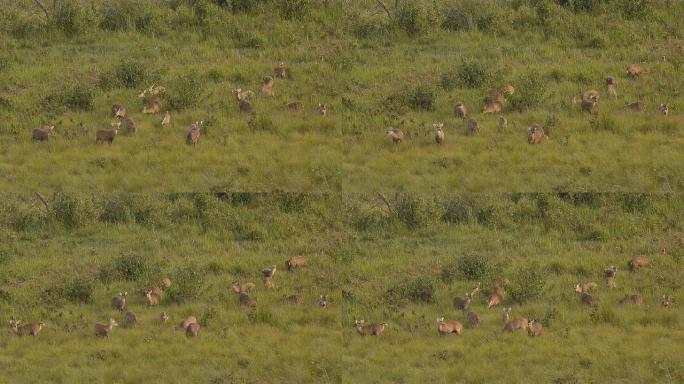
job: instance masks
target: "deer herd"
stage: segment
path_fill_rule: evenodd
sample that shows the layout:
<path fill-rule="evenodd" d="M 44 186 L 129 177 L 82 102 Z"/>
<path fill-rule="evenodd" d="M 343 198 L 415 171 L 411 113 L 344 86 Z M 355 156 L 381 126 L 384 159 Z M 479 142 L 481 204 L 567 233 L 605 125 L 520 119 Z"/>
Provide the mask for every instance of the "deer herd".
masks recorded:
<path fill-rule="evenodd" d="M 529 336 L 541 336 L 544 330 L 543 324 L 537 320 L 520 317 L 512 317 L 513 307 L 503 307 L 501 317 L 504 325 L 502 330 L 507 333 L 525 329 Z M 470 327 L 478 327 L 481 323 L 479 315 L 470 309 L 474 297 L 482 290 L 479 282 L 470 292 L 466 292 L 463 297 L 456 297 L 451 301 L 454 309 L 464 314 L 465 319 Z M 111 309 L 123 314 L 123 323 L 127 328 L 136 327 L 139 323 L 137 313 L 128 310 L 128 292 L 124 291 L 111 299 Z M 500 306 L 504 303 L 505 287 L 511 283 L 507 278 L 500 278 L 493 281 L 491 288 L 487 290 L 486 303 L 487 310 Z M 242 283 L 235 281 L 230 286 L 230 290 L 238 295 L 237 305 L 249 308 L 255 307 L 258 302 L 249 294 L 256 289 L 256 285 L 250 282 Z M 163 289 L 171 288 L 171 280 L 167 277 L 163 277 L 150 287 L 143 290 L 149 308 L 156 307 L 162 303 Z M 580 296 L 580 304 L 591 307 L 598 304 L 592 294 L 599 286 L 596 282 L 576 283 L 574 290 Z M 452 335 L 462 335 L 464 328 L 463 323 L 457 320 L 447 320 L 440 316 L 437 320 L 437 331 L 439 336 Z M 10 327 L 17 336 L 38 335 L 45 326 L 44 322 L 25 324 L 18 320 L 10 320 Z M 368 324 L 362 319 L 356 319 L 354 325 L 356 331 L 361 335 L 380 336 L 390 323 L 384 322 Z M 195 337 L 199 335 L 201 327 L 195 316 L 187 316 L 175 329 L 184 330 L 187 337 Z M 120 324 L 112 317 L 106 322 L 95 322 L 95 335 L 99 337 L 108 337 L 114 328 Z M 276 288 L 275 279 L 278 266 L 274 265 L 261 270 L 264 288 L 268 290 Z M 308 261 L 303 256 L 294 256 L 285 261 L 285 267 L 289 272 L 308 267 Z M 616 280 L 618 268 L 613 265 L 604 270 L 605 286 L 609 289 L 617 288 Z M 642 268 L 652 266 L 651 260 L 638 256 L 629 260 L 627 264 L 630 271 L 635 272 Z M 638 294 L 627 294 L 624 298 L 618 301 L 618 305 L 644 305 L 644 298 Z M 302 305 L 306 302 L 302 295 L 292 295 L 284 297 L 283 303 L 293 305 Z M 329 300 L 327 295 L 320 295 L 312 305 L 322 309 L 327 308 Z M 658 305 L 663 308 L 669 308 L 673 301 L 672 296 L 664 295 L 658 300 Z M 159 323 L 166 323 L 170 316 L 163 310 L 158 317 Z"/>
<path fill-rule="evenodd" d="M 111 112 L 115 120 L 109 129 L 97 129 L 95 142 L 112 144 L 118 133 L 122 120 L 127 134 L 131 135 L 136 133 L 137 127 L 132 118 L 126 116 L 126 108 L 121 104 L 113 104 Z M 161 114 L 163 97 L 167 89 L 162 86 L 153 85 L 138 93 L 143 102 L 142 114 Z M 515 94 L 515 88 L 509 83 L 489 93 L 482 111 L 484 115 L 501 113 L 508 97 Z M 282 61 L 275 67 L 274 76 L 264 76 L 261 86 L 261 94 L 268 97 L 275 96 L 275 79 L 289 79 L 285 65 Z M 591 89 L 573 97 L 572 102 L 580 105 L 580 111 L 595 114 L 600 95 L 598 91 Z M 474 135 L 480 131 L 480 123 L 470 116 L 464 102 L 458 102 L 453 109 L 454 116 L 464 122 L 467 134 Z M 249 100 L 256 93 L 238 88 L 233 91 L 239 111 L 248 114 L 254 114 L 254 108 Z M 532 123 L 527 130 L 527 140 L 529 144 L 539 144 L 549 137 L 539 123 Z M 197 121 L 192 123 L 186 135 L 186 144 L 195 146 L 199 144 L 203 121 Z M 54 126 L 46 126 L 32 130 L 33 141 L 47 141 L 54 133 Z M 605 79 L 605 93 L 610 97 L 617 97 L 618 84 L 614 77 L 610 76 Z M 627 67 L 627 77 L 635 79 L 649 72 L 638 64 L 632 64 Z M 433 125 L 435 132 L 435 141 L 438 146 L 445 143 L 445 131 L 443 122 L 438 122 Z M 406 135 L 400 129 L 389 127 L 387 133 L 393 143 L 398 144 L 404 141 Z M 625 105 L 626 110 L 636 112 L 646 111 L 646 106 L 641 100 Z M 292 101 L 284 105 L 285 109 L 294 112 L 302 112 L 305 108 L 301 101 Z M 161 127 L 171 125 L 171 114 L 166 111 L 159 121 Z M 657 107 L 657 112 L 666 117 L 669 113 L 669 104 L 663 103 Z M 327 116 L 326 104 L 318 104 L 314 111 L 316 115 Z M 508 120 L 501 114 L 497 120 L 498 126 L 503 129 L 508 127 Z"/>

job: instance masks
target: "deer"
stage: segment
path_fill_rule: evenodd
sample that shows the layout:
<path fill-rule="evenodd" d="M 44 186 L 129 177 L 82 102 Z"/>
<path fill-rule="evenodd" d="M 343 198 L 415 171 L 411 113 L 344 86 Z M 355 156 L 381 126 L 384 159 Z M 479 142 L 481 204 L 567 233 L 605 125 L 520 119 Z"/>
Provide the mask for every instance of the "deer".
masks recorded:
<path fill-rule="evenodd" d="M 49 141 L 50 136 L 54 135 L 54 126 L 44 126 L 40 128 L 36 128 L 32 130 L 32 141 Z"/>
<path fill-rule="evenodd" d="M 286 79 L 286 70 L 284 62 L 280 61 L 275 69 L 275 74 L 276 78 L 285 79 Z"/>
<path fill-rule="evenodd" d="M 541 323 L 537 322 L 534 320 L 529 320 L 527 328 L 528 335 L 531 337 L 536 337 L 541 335 L 543 331 L 543 326 Z"/>
<path fill-rule="evenodd" d="M 134 135 L 137 131 L 137 127 L 134 121 L 130 118 L 126 118 L 124 121 L 124 126 L 126 130 L 126 132 L 130 135 Z"/>
<path fill-rule="evenodd" d="M 635 79 L 642 75 L 642 74 L 646 74 L 649 72 L 648 71 L 637 64 L 631 64 L 626 68 L 627 73 L 631 78 Z"/>
<path fill-rule="evenodd" d="M 616 278 L 616 274 L 618 270 L 618 268 L 614 266 L 611 266 L 604 270 L 605 281 L 608 288 L 617 288 Z"/>
<path fill-rule="evenodd" d="M 200 329 L 200 325 L 199 324 L 195 322 L 188 325 L 186 329 L 186 337 L 197 337 L 199 334 Z"/>
<path fill-rule="evenodd" d="M 504 332 L 513 332 L 517 330 L 527 329 L 529 323 L 527 318 L 522 317 L 518 317 L 506 323 L 503 329 Z"/>
<path fill-rule="evenodd" d="M 118 323 L 112 318 L 110 318 L 108 324 L 100 323 L 99 322 L 95 324 L 95 333 L 97 337 L 109 337 L 109 335 L 113 328 L 114 327 L 118 326 Z"/>
<path fill-rule="evenodd" d="M 195 146 L 199 143 L 200 137 L 200 131 L 203 126 L 203 121 L 197 121 L 191 125 L 190 129 L 187 134 L 186 139 L 186 144 Z"/>
<path fill-rule="evenodd" d="M 390 127 L 388 131 L 387 130 L 387 135 L 390 136 L 394 144 L 398 144 L 402 142 L 404 138 L 404 134 L 401 130 L 394 128 Z"/>
<path fill-rule="evenodd" d="M 457 297 L 455 297 L 452 301 L 454 308 L 458 310 L 466 310 L 471 302 L 471 294 L 469 293 L 465 293 L 465 298 Z"/>
<path fill-rule="evenodd" d="M 483 109 L 483 113 L 486 114 L 491 114 L 500 113 L 502 110 L 502 103 L 497 101 L 493 101 L 495 102 L 488 103 Z"/>
<path fill-rule="evenodd" d="M 255 284 L 250 282 L 243 284 L 239 284 L 238 282 L 235 282 L 231 283 L 231 289 L 237 294 L 241 293 L 242 292 L 248 292 L 251 290 L 255 289 Z"/>
<path fill-rule="evenodd" d="M 639 270 L 639 269 L 643 267 L 647 267 L 651 265 L 651 261 L 645 258 L 640 256 L 635 256 L 637 257 L 634 257 L 628 261 L 628 265 L 630 269 L 631 272 L 635 272 Z"/>
<path fill-rule="evenodd" d="M 296 305 L 300 305 L 304 303 L 304 299 L 303 296 L 294 294 L 290 296 L 286 298 L 287 303 Z"/>
<path fill-rule="evenodd" d="M 285 264 L 288 271 L 291 271 L 295 269 L 308 267 L 308 265 L 307 261 L 301 256 L 295 256 L 288 259 Z"/>
<path fill-rule="evenodd" d="M 480 319 L 478 314 L 477 316 L 477 313 L 470 311 L 466 314 L 466 316 L 468 321 L 470 325 L 470 326 L 475 327 L 479 325 L 480 323 Z"/>
<path fill-rule="evenodd" d="M 467 115 L 467 111 L 465 106 L 462 102 L 458 102 L 454 108 L 454 115 L 459 118 L 464 119 L 465 119 Z"/>
<path fill-rule="evenodd" d="M 325 104 L 323 104 L 319 103 L 315 110 L 317 114 L 322 116 L 326 116 L 327 112 L 327 109 Z"/>
<path fill-rule="evenodd" d="M 250 103 L 246 98 L 254 93 L 250 91 L 244 91 L 240 88 L 238 88 L 233 91 L 237 99 L 239 106 L 240 111 L 246 113 L 252 113 L 253 109 Z"/>
<path fill-rule="evenodd" d="M 112 107 L 112 113 L 114 118 L 124 118 L 126 114 L 126 111 L 124 106 L 120 104 L 114 104 Z"/>
<path fill-rule="evenodd" d="M 126 303 L 127 292 L 123 292 L 119 293 L 119 296 L 115 297 L 111 300 L 111 304 L 112 308 L 119 311 L 123 311 L 125 309 Z"/>
<path fill-rule="evenodd" d="M 584 305 L 590 306 L 594 306 L 595 304 L 595 302 L 591 294 L 587 292 L 581 292 L 580 295 L 581 303 Z"/>
<path fill-rule="evenodd" d="M 468 130 L 468 134 L 470 135 L 474 135 L 478 133 L 479 131 L 479 125 L 477 121 L 475 119 L 471 118 L 466 118 L 466 125 Z"/>
<path fill-rule="evenodd" d="M 33 323 L 25 324 L 21 325 L 21 320 L 10 320 L 9 323 L 11 328 L 13 332 L 16 336 L 23 336 L 27 335 L 36 336 L 40 333 L 45 324 L 44 322 Z"/>
<path fill-rule="evenodd" d="M 539 124 L 535 123 L 528 128 L 528 143 L 532 145 L 536 144 L 540 144 L 544 139 L 548 139 L 548 137 L 545 133 L 542 127 Z"/>
<path fill-rule="evenodd" d="M 440 122 L 438 123 L 432 124 L 435 129 L 435 140 L 436 144 L 441 145 L 444 143 L 445 138 L 445 134 L 443 130 L 443 128 L 444 124 Z"/>
<path fill-rule="evenodd" d="M 231 283 L 231 288 L 238 296 L 238 303 L 243 306 L 252 307 L 256 306 L 256 302 L 248 295 L 247 291 L 256 287 L 253 283 L 248 283 L 241 285 L 236 282 Z"/>
<path fill-rule="evenodd" d="M 143 108 L 142 113 L 145 114 L 155 114 L 160 112 L 161 110 L 161 101 L 157 98 L 153 98 L 149 100 L 148 100 Z"/>
<path fill-rule="evenodd" d="M 504 308 L 502 316 L 502 317 L 504 324 L 508 322 L 509 321 L 512 309 L 511 307 Z"/>
<path fill-rule="evenodd" d="M 365 335 L 378 336 L 383 333 L 388 324 L 389 323 L 383 322 L 369 325 L 365 325 L 365 320 L 355 320 L 355 328 L 359 334 L 365 336 Z"/>
<path fill-rule="evenodd" d="M 658 112 L 662 114 L 664 116 L 668 116 L 669 112 L 669 104 L 663 103 L 661 103 L 658 108 Z"/>
<path fill-rule="evenodd" d="M 581 100 L 581 110 L 590 114 L 594 114 L 594 108 L 598 101 L 598 98 L 595 96 L 589 97 L 591 98 Z"/>
<path fill-rule="evenodd" d="M 96 143 L 100 143 L 109 142 L 111 146 L 118 132 L 121 122 L 116 122 L 111 124 L 111 129 L 99 129 L 96 133 Z"/>
<path fill-rule="evenodd" d="M 186 330 L 189 325 L 192 324 L 197 324 L 198 322 L 196 317 L 194 316 L 188 316 L 187 318 L 180 322 L 178 326 L 177 325 L 176 330 Z"/>
<path fill-rule="evenodd" d="M 317 301 L 316 300 L 316 305 L 322 308 L 326 308 L 328 303 L 328 296 L 326 295 L 319 295 L 319 297 Z"/>
<path fill-rule="evenodd" d="M 663 295 L 660 299 L 659 302 L 660 306 L 664 308 L 669 308 L 672 302 L 672 297 L 667 295 Z"/>
<path fill-rule="evenodd" d="M 505 292 L 503 286 L 509 283 L 507 279 L 500 279 L 494 282 L 494 286 L 490 290 L 490 295 L 488 301 L 487 308 L 489 309 L 498 305 L 503 301 L 503 296 Z"/>
<path fill-rule="evenodd" d="M 437 328 L 439 336 L 443 336 L 448 335 L 454 333 L 458 336 L 460 336 L 462 331 L 463 327 L 461 323 L 457 321 L 445 321 L 443 316 L 437 319 Z"/>
<path fill-rule="evenodd" d="M 644 304 L 643 303 L 643 299 L 641 295 L 636 294 L 634 295 L 627 295 L 617 303 L 621 305 L 625 304 L 638 305 Z"/>
<path fill-rule="evenodd" d="M 304 106 L 302 102 L 296 101 L 292 102 L 290 102 L 286 104 L 287 109 L 291 111 L 302 111 L 304 110 Z"/>
<path fill-rule="evenodd" d="M 610 96 L 615 97 L 617 97 L 617 83 L 615 79 L 613 77 L 609 76 L 610 77 L 606 77 L 605 82 L 606 93 Z"/>
<path fill-rule="evenodd" d="M 588 292 L 596 288 L 597 288 L 597 284 L 593 282 L 587 282 L 589 283 L 579 284 L 581 283 L 576 284 L 574 288 L 577 293 Z"/>
<path fill-rule="evenodd" d="M 133 312 L 129 311 L 125 314 L 124 318 L 124 322 L 127 327 L 135 327 L 137 324 L 138 320 L 137 319 L 137 315 Z"/>
<path fill-rule="evenodd" d="M 159 304 L 161 300 L 161 291 L 148 290 L 144 292 L 148 302 L 149 307 L 150 306 L 154 306 L 159 305 Z"/>
<path fill-rule="evenodd" d="M 504 128 L 505 128 L 508 126 L 508 122 L 506 118 L 504 116 L 500 116 L 498 120 L 498 123 L 499 127 Z"/>
<path fill-rule="evenodd" d="M 169 318 L 169 317 L 165 311 L 161 311 L 163 312 L 160 312 L 159 317 L 160 322 L 165 323 Z"/>
<path fill-rule="evenodd" d="M 163 117 L 161 118 L 160 123 L 162 127 L 170 124 L 171 120 L 171 116 L 169 111 L 166 111 Z"/>
<path fill-rule="evenodd" d="M 262 83 L 261 92 L 266 95 L 269 96 L 274 96 L 274 92 L 273 88 L 274 84 L 274 80 L 272 76 L 267 76 L 263 78 Z"/>
<path fill-rule="evenodd" d="M 645 110 L 645 105 L 643 102 L 637 101 L 638 102 L 634 102 L 627 105 L 625 107 L 628 111 L 637 112 L 641 112 Z"/>
<path fill-rule="evenodd" d="M 271 268 L 267 268 L 262 270 L 263 281 L 266 288 L 269 289 L 274 288 L 275 286 L 273 279 L 276 272 L 276 267 L 274 264 Z"/>

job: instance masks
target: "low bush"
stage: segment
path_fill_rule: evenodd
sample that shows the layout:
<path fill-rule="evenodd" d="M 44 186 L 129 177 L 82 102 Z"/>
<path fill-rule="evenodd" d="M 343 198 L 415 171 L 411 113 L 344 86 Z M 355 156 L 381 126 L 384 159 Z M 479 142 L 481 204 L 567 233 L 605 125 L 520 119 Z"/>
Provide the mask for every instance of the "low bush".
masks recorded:
<path fill-rule="evenodd" d="M 384 300 L 391 305 L 404 305 L 408 303 L 427 304 L 435 302 L 435 289 L 433 280 L 427 277 L 420 277 L 413 280 L 401 283 L 387 290 L 384 295 Z"/>
<path fill-rule="evenodd" d="M 176 110 L 183 110 L 195 107 L 198 105 L 202 98 L 203 91 L 203 85 L 199 75 L 193 73 L 188 73 L 180 76 L 176 79 L 170 88 L 168 100 L 171 107 Z"/>
<path fill-rule="evenodd" d="M 512 277 L 510 286 L 508 288 L 511 298 L 518 303 L 523 304 L 539 298 L 543 295 L 546 283 L 546 271 L 536 263 L 535 263 L 528 266 L 519 268 Z"/>
<path fill-rule="evenodd" d="M 519 111 L 524 111 L 541 106 L 547 95 L 547 87 L 541 75 L 535 71 L 532 71 L 524 75 L 523 75 L 515 82 L 516 86 L 516 92 L 510 96 L 510 104 L 513 109 Z"/>
<path fill-rule="evenodd" d="M 180 267 L 175 271 L 172 278 L 173 284 L 165 293 L 167 294 L 170 301 L 175 303 L 179 303 L 198 298 L 200 295 L 204 286 L 205 276 L 206 272 L 195 264 L 191 264 L 186 266 Z"/>

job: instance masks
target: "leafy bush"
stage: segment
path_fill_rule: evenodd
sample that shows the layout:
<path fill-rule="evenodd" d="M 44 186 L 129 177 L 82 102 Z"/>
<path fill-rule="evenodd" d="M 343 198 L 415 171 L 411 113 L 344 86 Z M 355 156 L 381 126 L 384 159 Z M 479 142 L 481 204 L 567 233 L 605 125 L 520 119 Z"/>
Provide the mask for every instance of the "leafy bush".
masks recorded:
<path fill-rule="evenodd" d="M 90 197 L 73 194 L 60 194 L 50 207 L 50 215 L 58 222 L 69 228 L 81 227 L 91 222 L 96 218 L 97 214 L 96 208 L 94 203 Z"/>
<path fill-rule="evenodd" d="M 264 114 L 255 113 L 252 114 L 247 123 L 250 131 L 254 131 L 275 132 L 275 125 L 272 120 L 268 115 Z"/>
<path fill-rule="evenodd" d="M 398 219 L 403 223 L 410 228 L 416 228 L 423 227 L 434 221 L 438 216 L 434 202 L 421 196 L 406 194 L 398 194 L 394 202 L 394 211 Z"/>
<path fill-rule="evenodd" d="M 465 224 L 475 222 L 477 221 L 476 210 L 471 201 L 460 195 L 450 197 L 443 202 L 443 213 L 441 219 L 446 222 L 457 224 Z"/>
<path fill-rule="evenodd" d="M 516 84 L 516 91 L 510 98 L 510 103 L 513 109 L 520 111 L 524 111 L 530 109 L 540 106 L 547 96 L 547 91 L 545 82 L 540 74 L 535 71 L 531 71 L 531 72 L 520 77 Z"/>
<path fill-rule="evenodd" d="M 615 326 L 620 326 L 621 322 L 619 315 L 613 310 L 611 306 L 606 305 L 604 306 L 595 306 L 590 313 L 590 318 L 593 323 L 598 324 L 609 324 Z"/>
<path fill-rule="evenodd" d="M 422 34 L 427 30 L 428 24 L 426 12 L 424 8 L 417 2 L 408 1 L 410 2 L 404 2 L 395 12 L 393 16 L 393 22 L 399 29 L 405 32 L 410 36 L 414 36 Z"/>
<path fill-rule="evenodd" d="M 519 268 L 513 276 L 511 280 L 511 284 L 508 289 L 512 299 L 519 303 L 523 304 L 531 300 L 537 299 L 543 295 L 546 282 L 545 270 L 535 263 L 528 266 Z"/>
<path fill-rule="evenodd" d="M 50 287 L 43 291 L 41 295 L 41 300 L 47 305 L 57 307 L 64 305 L 67 302 L 78 304 L 82 303 L 87 304 L 92 302 L 93 290 L 93 286 L 91 281 L 81 278 L 75 278 L 73 279 Z"/>
<path fill-rule="evenodd" d="M 491 81 L 492 75 L 481 62 L 475 61 L 463 61 L 457 69 L 458 77 L 463 85 L 469 88 L 479 88 Z"/>
<path fill-rule="evenodd" d="M 436 97 L 435 93 L 432 87 L 425 85 L 420 85 L 409 90 L 406 94 L 406 105 L 410 107 L 411 109 L 419 111 L 432 111 L 435 109 Z"/>
<path fill-rule="evenodd" d="M 80 35 L 86 32 L 93 23 L 94 17 L 89 11 L 87 7 L 83 6 L 80 2 L 74 1 L 62 1 L 57 3 L 57 6 L 50 16 L 50 24 L 68 36 L 73 36 Z"/>
<path fill-rule="evenodd" d="M 620 8 L 621 14 L 625 19 L 634 20 L 647 20 L 651 18 L 653 14 L 653 0 L 620 0 Z"/>
<path fill-rule="evenodd" d="M 313 0 L 275 0 L 277 9 L 278 9 L 280 14 L 284 19 L 291 20 L 304 20 L 310 13 L 312 8 Z"/>
<path fill-rule="evenodd" d="M 175 110 L 183 110 L 197 106 L 202 97 L 203 84 L 199 76 L 194 73 L 180 75 L 174 83 L 168 97 L 169 103 Z"/>
<path fill-rule="evenodd" d="M 151 262 L 148 258 L 144 258 L 134 253 L 127 253 L 118 257 L 110 264 L 102 267 L 98 273 L 98 279 L 105 283 L 121 280 L 128 281 L 149 281 L 153 280 L 161 274 L 161 269 L 159 265 Z"/>
<path fill-rule="evenodd" d="M 480 254 L 475 253 L 464 255 L 459 258 L 452 264 L 460 274 L 462 276 L 469 280 L 479 281 L 483 281 L 487 280 L 496 274 L 498 270 L 498 267 L 492 264 L 490 260 Z M 453 266 L 445 270 L 454 270 Z M 450 276 L 454 276 L 453 271 Z"/>
<path fill-rule="evenodd" d="M 435 300 L 435 288 L 432 279 L 425 277 L 419 277 L 414 280 L 401 283 L 387 290 L 384 295 L 384 300 L 391 305 L 402 305 L 409 302 L 421 304 L 422 303 L 433 303 Z"/>
<path fill-rule="evenodd" d="M 132 216 L 131 210 L 129 204 L 120 196 L 112 196 L 106 200 L 99 218 L 101 221 L 109 223 L 127 223 L 131 220 Z"/>
<path fill-rule="evenodd" d="M 173 285 L 166 291 L 171 302 L 180 303 L 184 302 L 184 301 L 198 298 L 202 291 L 204 285 L 205 275 L 205 271 L 195 264 L 191 264 L 184 267 L 179 267 L 173 275 Z"/>
<path fill-rule="evenodd" d="M 134 88 L 145 87 L 151 82 L 155 80 L 157 76 L 149 70 L 147 65 L 141 62 L 132 60 L 122 60 L 109 72 L 105 73 L 100 76 L 99 83 L 100 87 L 104 89 L 109 89 L 117 87 L 130 88 Z"/>
<path fill-rule="evenodd" d="M 478 0 L 474 1 L 462 1 L 457 4 L 450 5 L 443 13 L 441 24 L 441 28 L 451 31 L 470 31 L 479 30 L 483 32 L 491 32 L 499 29 L 500 20 L 497 14 L 492 11 L 491 6 L 484 5 Z"/>
<path fill-rule="evenodd" d="M 93 109 L 94 99 L 94 90 L 90 85 L 78 84 L 64 90 L 53 93 L 45 97 L 41 102 L 41 106 L 45 109 L 53 113 L 58 113 L 65 109 L 68 109 L 74 111 L 89 111 Z"/>

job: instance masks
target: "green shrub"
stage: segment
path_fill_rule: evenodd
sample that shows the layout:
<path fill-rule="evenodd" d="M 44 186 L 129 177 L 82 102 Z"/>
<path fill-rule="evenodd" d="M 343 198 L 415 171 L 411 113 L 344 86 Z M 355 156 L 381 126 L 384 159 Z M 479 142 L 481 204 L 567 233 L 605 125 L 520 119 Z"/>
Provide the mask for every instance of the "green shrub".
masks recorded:
<path fill-rule="evenodd" d="M 149 70 L 147 65 L 141 62 L 132 60 L 122 60 L 109 72 L 107 72 L 101 75 L 99 81 L 99 86 L 103 89 L 109 89 L 118 87 L 127 88 L 144 88 L 158 77 Z"/>
<path fill-rule="evenodd" d="M 508 288 L 512 299 L 517 302 L 523 304 L 529 301 L 537 299 L 543 295 L 546 283 L 546 271 L 537 264 L 535 263 L 528 266 L 519 268 L 512 278 L 510 286 Z"/>
<path fill-rule="evenodd" d="M 532 71 L 520 77 L 516 83 L 516 91 L 510 98 L 510 103 L 512 108 L 519 111 L 524 111 L 541 106 L 547 95 L 547 90 L 546 85 L 541 75 L 535 71 Z"/>
<path fill-rule="evenodd" d="M 195 264 L 191 264 L 186 266 L 180 267 L 174 272 L 172 280 L 174 283 L 166 292 L 171 302 L 179 303 L 198 298 L 202 292 L 204 286 L 205 276 L 205 271 L 200 268 Z"/>
<path fill-rule="evenodd" d="M 443 201 L 443 213 L 441 219 L 446 222 L 456 224 L 467 224 L 477 221 L 476 210 L 471 201 L 462 195 L 458 195 L 454 196 L 451 196 Z"/>
<path fill-rule="evenodd" d="M 303 20 L 307 18 L 311 12 L 313 1 L 311 0 L 274 0 L 279 13 L 284 19 L 291 20 Z"/>
<path fill-rule="evenodd" d="M 53 93 L 43 98 L 41 102 L 42 107 L 52 113 L 58 113 L 66 109 L 74 111 L 90 111 L 93 109 L 94 99 L 94 90 L 91 86 L 82 84 L 77 84 L 64 90 Z"/>
<path fill-rule="evenodd" d="M 435 221 L 437 217 L 439 217 L 434 201 L 418 195 L 404 194 L 398 194 L 394 202 L 394 211 L 399 221 L 403 223 L 408 227 L 413 229 L 426 226 Z"/>
<path fill-rule="evenodd" d="M 410 36 L 414 36 L 422 34 L 426 32 L 428 25 L 427 15 L 425 10 L 418 2 L 408 1 L 410 2 L 405 2 L 397 9 L 393 15 L 393 23 L 401 30 L 405 32 Z"/>
<path fill-rule="evenodd" d="M 66 227 L 71 228 L 84 226 L 92 222 L 97 216 L 97 210 L 91 197 L 74 194 L 59 194 L 55 201 L 50 206 L 50 214 L 52 218 Z"/>
<path fill-rule="evenodd" d="M 40 298 L 47 306 L 58 307 L 62 306 L 68 302 L 75 304 L 87 304 L 92 303 L 93 285 L 91 281 L 81 278 L 74 278 L 74 279 L 58 284 L 52 286 L 44 290 L 41 294 Z"/>
<path fill-rule="evenodd" d="M 454 271 L 459 271 L 460 275 L 469 280 L 478 281 L 484 281 L 488 280 L 494 276 L 498 270 L 498 267 L 491 263 L 490 260 L 478 253 L 471 254 L 467 254 L 460 257 L 453 263 L 451 267 L 447 267 L 446 271 L 449 271 L 449 278 L 453 279 L 455 275 Z"/>
<path fill-rule="evenodd" d="M 435 109 L 436 97 L 434 89 L 430 86 L 426 85 L 419 85 L 409 90 L 406 94 L 406 105 L 412 109 L 418 111 L 432 111 Z"/>
<path fill-rule="evenodd" d="M 409 302 L 420 304 L 427 304 L 435 302 L 435 288 L 432 279 L 425 277 L 419 277 L 414 280 L 401 283 L 387 290 L 384 295 L 384 300 L 391 305 L 403 305 Z"/>
<path fill-rule="evenodd" d="M 611 306 L 605 305 L 595 306 L 590 313 L 590 318 L 593 323 L 598 324 L 607 324 L 615 326 L 620 326 L 621 322 L 619 315 L 615 312 Z"/>
<path fill-rule="evenodd" d="M 121 224 L 128 223 L 132 218 L 131 210 L 128 202 L 120 196 L 111 196 L 106 200 L 101 213 L 99 219 L 104 222 L 116 224 Z"/>
<path fill-rule="evenodd" d="M 180 76 L 176 79 L 170 89 L 168 97 L 169 103 L 174 110 L 183 110 L 195 107 L 198 105 L 202 97 L 203 84 L 199 76 L 194 73 L 189 73 Z"/>
<path fill-rule="evenodd" d="M 460 64 L 457 69 L 457 73 L 461 84 L 468 88 L 478 88 L 488 84 L 491 80 L 493 76 L 490 72 L 481 62 L 473 60 L 474 61 L 465 61 Z"/>
<path fill-rule="evenodd" d="M 653 0 L 622 0 L 619 2 L 619 6 L 621 13 L 622 17 L 629 20 L 648 20 L 652 18 L 653 14 Z"/>
<path fill-rule="evenodd" d="M 157 264 L 152 262 L 148 259 L 133 253 L 126 253 L 118 257 L 111 263 L 102 267 L 98 273 L 98 279 L 104 283 L 108 283 L 121 280 L 128 281 L 141 281 L 148 282 L 157 278 L 161 273 L 161 267 Z"/>
<path fill-rule="evenodd" d="M 272 120 L 268 115 L 264 114 L 254 113 L 250 117 L 247 124 L 251 132 L 252 131 L 275 132 L 276 128 Z"/>
<path fill-rule="evenodd" d="M 93 15 L 89 12 L 89 9 L 77 1 L 62 1 L 57 3 L 57 6 L 50 15 L 50 24 L 63 33 L 68 36 L 75 36 L 83 34 L 90 29 L 90 27 L 93 23 L 94 19 Z"/>

